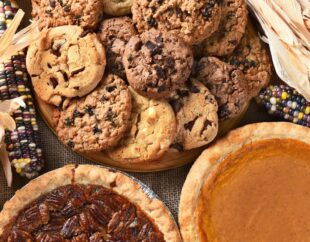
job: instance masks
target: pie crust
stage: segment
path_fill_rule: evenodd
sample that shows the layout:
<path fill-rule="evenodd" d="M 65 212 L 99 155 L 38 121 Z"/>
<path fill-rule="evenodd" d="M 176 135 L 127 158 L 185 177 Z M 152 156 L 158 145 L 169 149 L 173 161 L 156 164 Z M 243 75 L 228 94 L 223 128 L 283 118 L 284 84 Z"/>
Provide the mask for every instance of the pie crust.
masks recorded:
<path fill-rule="evenodd" d="M 239 234 L 239 242 L 246 230 L 235 221 L 242 221 L 250 207 L 249 196 L 242 196 L 247 193 L 243 189 L 251 186 L 256 188 L 262 177 L 270 178 L 268 171 L 272 170 L 266 166 L 258 172 L 254 169 L 254 173 L 247 173 L 254 164 L 262 164 L 254 161 L 265 161 L 268 166 L 273 163 L 283 167 L 285 171 L 274 169 L 274 178 L 297 170 L 295 165 L 290 165 L 295 169 L 290 169 L 285 165 L 301 160 L 300 173 L 291 176 L 296 180 L 300 181 L 307 192 L 308 186 L 308 174 L 310 170 L 310 157 L 310 129 L 290 123 L 278 122 L 280 123 L 260 123 L 245 126 L 231 132 L 202 153 L 193 166 L 186 180 L 182 190 L 179 211 L 179 221 L 184 242 L 237 241 L 231 237 L 227 240 L 226 234 Z M 295 220 L 291 215 L 300 208 L 295 203 L 295 199 L 287 199 L 294 202 L 288 205 L 278 204 L 265 204 L 269 210 L 272 206 L 276 208 L 285 208 L 279 212 L 289 213 L 286 209 L 291 209 L 290 219 L 285 220 L 287 224 L 297 223 L 302 216 Z M 292 185 L 291 178 L 284 177 L 278 187 L 268 182 L 267 190 L 279 191 L 279 196 L 285 196 L 290 192 L 288 185 Z M 269 221 L 269 215 L 264 208 L 259 211 L 258 204 L 249 214 L 254 214 L 254 223 L 259 224 L 258 218 Z M 273 193 L 267 197 L 266 193 L 257 192 L 252 189 L 249 194 L 254 195 L 262 200 L 275 201 Z M 292 238 L 302 241 L 310 232 L 305 229 L 295 233 Z M 259 239 L 260 227 L 254 238 L 246 241 L 267 241 Z M 240 172 L 231 179 L 227 170 Z M 273 229 L 283 228 L 281 225 L 270 222 Z M 280 159 L 267 155 L 274 150 Z M 238 165 L 242 164 L 244 159 L 244 170 L 238 169 Z M 237 178 L 246 176 L 247 179 L 239 179 L 240 183 L 236 183 Z M 302 197 L 301 201 L 310 200 L 309 196 Z M 276 237 L 281 241 L 282 236 L 279 232 Z M 306 218 L 310 217 L 305 206 Z M 258 175 L 253 177 L 248 174 L 255 174 L 256 171 Z M 213 201 L 222 201 L 217 204 Z M 241 203 L 236 206 L 236 201 Z M 306 153 L 300 154 L 300 150 Z M 271 234 L 277 234 L 273 230 Z M 217 238 L 220 233 L 221 239 Z M 298 190 L 303 190 L 297 186 Z M 271 215 L 271 220 L 275 217 Z M 241 211 L 235 210 L 236 207 Z M 253 210 L 257 208 L 258 212 Z"/>
<path fill-rule="evenodd" d="M 133 204 L 139 207 L 159 230 L 163 235 L 166 242 L 178 242 L 182 240 L 177 226 L 171 214 L 166 207 L 161 201 L 146 194 L 141 185 L 123 173 L 97 166 L 85 165 L 68 165 L 66 166 L 49 172 L 33 180 L 17 192 L 12 199 L 5 203 L 4 207 L 0 214 L 0 238 L 18 215 L 27 206 L 44 195 L 60 187 L 71 184 L 92 185 L 97 185 L 109 189 L 118 194 L 128 199 Z"/>

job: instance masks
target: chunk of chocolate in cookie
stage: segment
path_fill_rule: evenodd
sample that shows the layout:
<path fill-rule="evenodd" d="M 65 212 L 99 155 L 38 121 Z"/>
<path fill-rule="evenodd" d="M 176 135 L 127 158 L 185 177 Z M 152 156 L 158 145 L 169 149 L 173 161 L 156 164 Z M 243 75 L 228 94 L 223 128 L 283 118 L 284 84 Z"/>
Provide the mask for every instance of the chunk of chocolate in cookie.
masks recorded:
<path fill-rule="evenodd" d="M 152 98 L 158 99 L 168 97 L 174 90 L 183 85 L 188 78 L 189 77 L 193 61 L 193 57 L 190 48 L 175 36 L 167 32 L 162 32 L 155 30 L 150 30 L 138 36 L 138 35 L 131 38 L 126 47 L 123 60 L 129 84 L 140 94 Z"/>
<path fill-rule="evenodd" d="M 86 0 L 32 0 L 32 15 L 35 20 L 39 22 L 40 28 L 49 27 L 54 27 L 66 25 L 76 25 L 80 26 L 85 29 L 94 29 L 100 20 L 102 12 L 103 4 L 103 0 L 94 0 L 90 1 Z"/>
<path fill-rule="evenodd" d="M 101 41 L 106 48 L 107 62 L 107 72 L 113 74 L 120 76 L 122 79 L 126 79 L 126 75 L 124 67 L 122 63 L 122 60 L 125 49 L 126 44 L 127 44 L 131 37 L 137 34 L 131 19 L 127 17 L 120 18 L 116 18 L 108 19 L 102 22 L 98 35 Z"/>
<path fill-rule="evenodd" d="M 167 31 L 183 39 L 187 44 L 198 44 L 208 37 L 217 30 L 220 22 L 221 14 L 221 0 L 178 1 L 174 0 L 135 0 L 132 7 L 133 19 L 140 33 L 153 28 L 163 31 Z"/>
<path fill-rule="evenodd" d="M 89 152 L 100 151 L 114 146 L 121 139 L 128 127 L 131 113 L 131 95 L 125 82 L 115 75 L 109 75 L 104 77 L 102 83 L 92 92 L 84 98 L 76 99 L 71 100 L 65 109 L 59 112 L 56 128 L 57 135 L 62 142 L 74 150 L 81 152 Z M 104 95 L 104 101 L 102 98 Z"/>
<path fill-rule="evenodd" d="M 248 103 L 250 99 L 248 83 L 243 73 L 235 67 L 227 63 L 221 61 L 215 57 L 205 57 L 200 60 L 198 65 L 198 69 L 195 74 L 195 77 L 206 86 L 215 97 L 217 101 L 219 106 L 219 110 L 218 112 L 220 120 L 224 120 L 235 117 L 241 114 Z"/>

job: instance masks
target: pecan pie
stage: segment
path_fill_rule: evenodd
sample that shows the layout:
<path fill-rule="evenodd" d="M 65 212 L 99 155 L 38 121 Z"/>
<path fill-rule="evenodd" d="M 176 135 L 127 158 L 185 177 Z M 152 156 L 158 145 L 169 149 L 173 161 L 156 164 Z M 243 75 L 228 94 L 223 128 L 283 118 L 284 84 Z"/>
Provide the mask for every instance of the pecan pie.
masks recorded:
<path fill-rule="evenodd" d="M 21 241 L 47 241 L 64 242 L 70 241 L 79 242 L 126 242 L 143 242 L 168 242 L 181 241 L 177 226 L 164 204 L 155 198 L 148 197 L 137 183 L 124 174 L 98 167 L 85 165 L 77 166 L 70 165 L 48 173 L 31 182 L 19 191 L 10 201 L 6 203 L 3 210 L 0 214 L 0 241 L 16 242 Z"/>
<path fill-rule="evenodd" d="M 206 150 L 198 159 L 192 168 L 183 187 L 181 198 L 179 219 L 184 242 L 235 242 L 248 241 L 255 242 L 294 241 L 310 241 L 310 149 L 310 129 L 289 123 L 261 123 L 244 127 L 234 131 L 211 147 Z"/>

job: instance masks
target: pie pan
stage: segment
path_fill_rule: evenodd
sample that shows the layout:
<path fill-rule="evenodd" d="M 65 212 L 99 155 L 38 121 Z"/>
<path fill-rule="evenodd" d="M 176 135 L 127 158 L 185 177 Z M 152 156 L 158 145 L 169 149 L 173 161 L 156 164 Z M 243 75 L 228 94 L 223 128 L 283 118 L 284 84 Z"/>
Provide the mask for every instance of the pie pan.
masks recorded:
<path fill-rule="evenodd" d="M 182 190 L 179 212 L 179 221 L 184 242 L 231 241 L 308 241 L 310 235 L 309 226 L 310 215 L 309 211 L 310 193 L 310 129 L 293 124 L 279 122 L 281 123 L 259 123 L 246 126 L 233 131 L 204 151 L 194 164 L 187 178 Z"/>
<path fill-rule="evenodd" d="M 116 170 L 100 166 L 84 165 L 67 165 L 61 168 L 51 171 L 31 181 L 21 189 L 6 203 L 0 214 L 0 241 L 9 234 L 17 241 L 22 238 L 26 241 L 27 236 L 36 236 L 37 240 L 41 235 L 48 236 L 60 236 L 73 241 L 80 239 L 81 234 L 93 235 L 98 234 L 106 239 L 111 235 L 113 242 L 117 236 L 127 238 L 127 233 L 139 237 L 141 230 L 145 230 L 144 236 L 151 236 L 152 231 L 160 231 L 165 241 L 176 242 L 181 241 L 180 235 L 176 222 L 166 206 L 151 189 L 137 179 Z M 138 231 L 139 236 L 133 228 L 140 226 Z M 114 224 L 120 226 L 112 231 Z M 46 207 L 47 212 L 42 212 L 42 207 Z"/>

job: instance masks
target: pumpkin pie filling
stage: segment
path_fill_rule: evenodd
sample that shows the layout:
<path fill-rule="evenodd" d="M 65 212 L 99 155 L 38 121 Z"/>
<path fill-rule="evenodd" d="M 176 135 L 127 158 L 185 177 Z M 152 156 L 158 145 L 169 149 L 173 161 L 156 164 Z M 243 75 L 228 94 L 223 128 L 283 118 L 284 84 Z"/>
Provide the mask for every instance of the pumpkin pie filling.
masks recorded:
<path fill-rule="evenodd" d="M 249 241 L 253 242 L 270 241 L 310 241 L 310 145 L 300 141 L 289 139 L 270 139 L 247 144 L 243 148 L 229 155 L 215 168 L 206 181 L 199 196 L 196 211 L 196 219 L 199 237 L 200 241 L 219 242 L 223 241 L 236 242 Z"/>
<path fill-rule="evenodd" d="M 82 241 L 99 242 L 126 241 L 130 242 L 137 241 L 161 242 L 165 241 L 162 233 L 148 216 L 137 206 L 133 204 L 126 198 L 116 193 L 109 189 L 96 185 L 87 185 L 73 184 L 60 187 L 34 201 L 15 218 L 5 232 L 4 241 L 16 242 L 19 241 L 53 241 L 57 242 L 68 241 Z"/>

